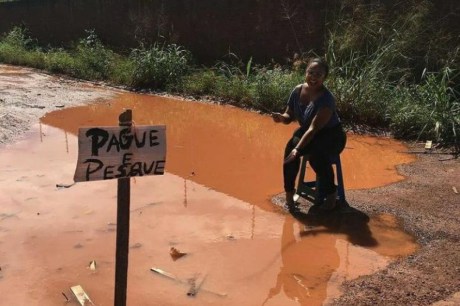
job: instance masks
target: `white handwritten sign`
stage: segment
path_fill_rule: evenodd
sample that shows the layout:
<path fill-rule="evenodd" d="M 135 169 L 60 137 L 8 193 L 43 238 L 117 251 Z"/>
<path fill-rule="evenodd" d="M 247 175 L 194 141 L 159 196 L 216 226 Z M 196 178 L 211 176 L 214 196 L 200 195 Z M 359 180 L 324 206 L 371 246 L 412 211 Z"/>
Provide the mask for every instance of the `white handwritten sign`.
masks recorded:
<path fill-rule="evenodd" d="M 80 128 L 78 135 L 78 160 L 74 178 L 75 182 L 115 179 L 140 176 L 153 175 L 160 175 L 164 174 L 164 170 L 166 158 L 166 126 L 139 126 L 131 127 L 117 126 L 115 127 L 96 127 Z"/>

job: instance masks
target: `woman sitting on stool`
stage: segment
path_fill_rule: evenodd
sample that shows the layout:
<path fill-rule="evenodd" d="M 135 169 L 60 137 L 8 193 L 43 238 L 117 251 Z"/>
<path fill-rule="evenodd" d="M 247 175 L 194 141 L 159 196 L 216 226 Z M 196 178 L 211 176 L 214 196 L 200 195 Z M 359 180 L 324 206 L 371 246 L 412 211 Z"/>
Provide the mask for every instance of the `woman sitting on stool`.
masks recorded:
<path fill-rule="evenodd" d="M 319 58 L 315 58 L 309 62 L 306 70 L 305 83 L 296 86 L 291 93 L 284 113 L 272 113 L 273 121 L 288 124 L 295 120 L 299 122 L 300 126 L 294 133 L 292 137 L 288 142 L 285 149 L 283 170 L 284 180 L 284 187 L 286 194 L 286 203 L 289 208 L 294 208 L 295 180 L 300 167 L 300 156 L 306 156 L 317 176 L 321 190 L 326 193 L 326 200 L 320 207 L 327 210 L 332 210 L 336 206 L 337 188 L 334 182 L 334 174 L 329 156 L 339 154 L 343 151 L 346 141 L 346 136 L 337 113 L 335 99 L 331 92 L 323 84 L 329 72 L 329 68 L 326 62 Z M 317 199 L 318 205 L 323 199 Z"/>

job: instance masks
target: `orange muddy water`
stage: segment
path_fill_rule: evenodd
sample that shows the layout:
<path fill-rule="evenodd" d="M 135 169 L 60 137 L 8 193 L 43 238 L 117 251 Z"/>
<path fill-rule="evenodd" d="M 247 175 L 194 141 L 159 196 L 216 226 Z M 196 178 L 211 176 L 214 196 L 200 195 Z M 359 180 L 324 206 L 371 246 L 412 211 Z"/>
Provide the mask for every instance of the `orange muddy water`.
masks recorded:
<path fill-rule="evenodd" d="M 167 158 L 165 175 L 131 179 L 131 218 L 128 293 L 127 305 L 325 305 L 340 294 L 340 284 L 344 281 L 377 271 L 399 256 L 406 256 L 418 249 L 414 239 L 403 231 L 397 219 L 389 214 L 369 218 L 362 212 L 296 219 L 274 207 L 269 199 L 282 191 L 281 163 L 284 146 L 295 126 L 276 125 L 269 117 L 231 107 L 142 95 L 122 94 L 114 100 L 87 106 L 65 109 L 47 114 L 24 139 L 13 145 L 0 147 L 0 279 L 1 305 L 65 305 L 79 305 L 68 288 L 80 284 L 96 305 L 113 305 L 116 215 L 116 180 L 75 184 L 69 188 L 58 188 L 57 184 L 71 184 L 77 158 L 77 140 L 75 135 L 79 126 L 104 126 L 117 125 L 118 115 L 126 108 L 132 109 L 135 125 L 165 124 L 167 128 Z M 411 162 L 413 157 L 397 152 L 407 150 L 402 144 L 390 139 L 350 135 L 341 159 L 346 189 L 371 188 L 385 185 L 404 179 L 394 170 L 397 164 Z M 191 278 L 201 287 L 196 297 L 187 296 Z M 169 254 L 171 246 L 188 255 L 174 261 Z M 150 268 L 159 268 L 175 276 L 176 280 L 151 272 Z M 93 259 L 97 263 L 95 271 L 87 267 Z"/>

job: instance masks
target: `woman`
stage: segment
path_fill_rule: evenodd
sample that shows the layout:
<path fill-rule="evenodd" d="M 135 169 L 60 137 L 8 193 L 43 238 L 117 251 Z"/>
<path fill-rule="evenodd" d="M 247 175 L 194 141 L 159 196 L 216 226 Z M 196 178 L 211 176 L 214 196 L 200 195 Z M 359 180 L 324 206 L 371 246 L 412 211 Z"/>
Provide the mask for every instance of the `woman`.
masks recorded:
<path fill-rule="evenodd" d="M 273 121 L 288 124 L 295 120 L 299 121 L 300 127 L 295 132 L 287 144 L 285 150 L 283 170 L 284 178 L 284 187 L 286 194 L 286 203 L 289 208 L 294 208 L 295 181 L 300 165 L 300 156 L 308 157 L 310 164 L 316 173 L 320 188 L 326 195 L 326 200 L 320 207 L 329 210 L 335 208 L 337 193 L 337 187 L 334 182 L 334 174 L 330 160 L 330 155 L 339 154 L 343 151 L 346 141 L 346 135 L 341 125 L 336 109 L 335 99 L 331 92 L 322 84 L 330 71 L 326 62 L 319 58 L 315 58 L 309 62 L 306 70 L 305 83 L 296 86 L 290 96 L 287 107 L 284 113 L 272 113 Z M 323 199 L 317 199 L 317 204 L 321 203 Z"/>

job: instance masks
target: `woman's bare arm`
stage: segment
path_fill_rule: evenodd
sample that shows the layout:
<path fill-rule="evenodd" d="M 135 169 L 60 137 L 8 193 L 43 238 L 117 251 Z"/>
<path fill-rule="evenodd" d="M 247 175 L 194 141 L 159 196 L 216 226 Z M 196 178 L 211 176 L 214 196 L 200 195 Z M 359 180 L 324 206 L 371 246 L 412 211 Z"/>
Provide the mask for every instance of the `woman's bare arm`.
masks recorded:
<path fill-rule="evenodd" d="M 318 112 L 313 119 L 311 124 L 308 130 L 304 133 L 299 142 L 296 146 L 287 157 L 284 162 L 287 163 L 295 159 L 298 155 L 298 151 L 308 144 L 312 139 L 316 133 L 324 127 L 329 121 L 333 113 L 332 108 L 324 107 L 320 109 L 319 108 Z"/>

